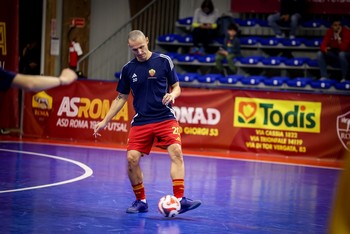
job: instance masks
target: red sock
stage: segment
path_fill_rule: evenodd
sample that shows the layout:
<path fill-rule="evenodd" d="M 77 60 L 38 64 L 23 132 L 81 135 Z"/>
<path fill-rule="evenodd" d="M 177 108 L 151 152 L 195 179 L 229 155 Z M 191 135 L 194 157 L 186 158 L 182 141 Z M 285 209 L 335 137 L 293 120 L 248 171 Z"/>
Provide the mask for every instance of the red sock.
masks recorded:
<path fill-rule="evenodd" d="M 141 200 L 146 199 L 145 193 L 145 189 L 143 184 L 142 182 L 140 183 L 132 186 L 132 187 L 137 200 Z"/>
<path fill-rule="evenodd" d="M 174 179 L 173 182 L 173 192 L 175 197 L 178 198 L 182 198 L 184 195 L 184 179 Z"/>

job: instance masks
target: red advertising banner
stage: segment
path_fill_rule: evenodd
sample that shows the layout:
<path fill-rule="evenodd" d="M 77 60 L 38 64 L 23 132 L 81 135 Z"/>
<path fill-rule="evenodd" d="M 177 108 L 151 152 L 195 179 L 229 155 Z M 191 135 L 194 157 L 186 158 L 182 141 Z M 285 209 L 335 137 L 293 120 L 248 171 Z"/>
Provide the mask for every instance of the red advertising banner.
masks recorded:
<path fill-rule="evenodd" d="M 104 118 L 117 94 L 116 90 L 116 83 L 109 82 L 87 81 L 78 81 L 69 86 L 60 87 L 46 91 L 35 93 L 29 92 L 25 94 L 24 123 L 23 130 L 25 136 L 74 140 L 116 142 L 119 144 L 125 144 L 126 142 L 131 120 L 134 114 L 132 107 L 132 103 L 129 101 L 120 112 L 117 116 L 113 118 L 106 128 L 97 139 L 93 135 L 93 126 Z"/>
<path fill-rule="evenodd" d="M 0 66 L 8 70 L 17 71 L 18 65 L 18 0 L 8 1 L 0 0 Z M 13 117 L 9 118 L 4 114 L 0 115 L 0 128 L 19 128 L 19 117 L 18 90 L 10 90 L 5 93 L 0 93 L 0 112 Z"/>
<path fill-rule="evenodd" d="M 344 150 L 350 150 L 350 96 L 342 95 L 295 93 L 291 92 L 275 92 L 244 90 L 221 90 L 182 88 L 182 95 L 175 101 L 174 109 L 181 128 L 183 147 L 188 150 L 201 150 L 209 152 L 252 152 L 258 154 L 269 154 L 297 157 L 340 158 Z M 116 95 L 116 82 L 79 81 L 68 87 L 61 87 L 44 92 L 36 93 L 26 93 L 24 133 L 27 136 L 73 140 L 96 141 L 92 134 L 94 125 L 103 119 Z M 116 117 L 111 121 L 106 129 L 101 132 L 102 136 L 97 141 L 125 144 L 134 112 L 131 99 Z"/>
<path fill-rule="evenodd" d="M 350 0 L 307 0 L 307 7 L 305 11 L 306 13 L 321 14 L 342 14 L 347 15 L 350 11 Z M 231 0 L 231 8 L 232 12 L 245 13 L 270 13 L 279 11 L 279 0 L 252 0 L 248 1 L 240 0 Z"/>

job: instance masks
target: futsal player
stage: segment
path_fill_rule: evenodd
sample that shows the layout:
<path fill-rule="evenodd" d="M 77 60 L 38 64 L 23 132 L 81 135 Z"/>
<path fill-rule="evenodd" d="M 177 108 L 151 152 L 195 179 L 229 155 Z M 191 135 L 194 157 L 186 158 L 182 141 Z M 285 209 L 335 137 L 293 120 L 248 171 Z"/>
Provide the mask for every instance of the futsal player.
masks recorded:
<path fill-rule="evenodd" d="M 105 128 L 108 123 L 122 108 L 127 101 L 130 90 L 134 98 L 133 105 L 136 113 L 132 120 L 128 138 L 127 149 L 128 176 L 132 186 L 136 199 L 126 211 L 128 213 L 148 212 L 148 206 L 143 179 L 143 174 L 139 162 L 142 156 L 149 154 L 154 141 L 158 147 L 167 149 L 171 162 L 170 174 L 172 179 L 173 191 L 174 196 L 178 198 L 181 204 L 180 214 L 196 208 L 202 203 L 198 200 L 194 200 L 184 197 L 184 181 L 185 171 L 181 145 L 181 141 L 178 123 L 171 105 L 180 94 L 181 90 L 176 72 L 173 63 L 169 57 L 165 55 L 152 52 L 148 49 L 149 40 L 140 30 L 134 30 L 129 33 L 128 38 L 128 45 L 135 58 L 129 61 L 122 69 L 120 79 L 117 88 L 119 93 L 113 102 L 105 118 L 94 127 L 94 134 L 97 135 L 99 130 Z"/>
<path fill-rule="evenodd" d="M 77 79 L 77 74 L 72 70 L 67 68 L 63 69 L 59 77 L 47 76 L 33 75 L 29 75 L 7 71 L 0 67 L 0 91 L 4 92 L 10 88 L 10 87 L 19 88 L 26 90 L 33 91 L 40 91 L 45 90 L 59 86 L 64 85 L 69 85 Z"/>

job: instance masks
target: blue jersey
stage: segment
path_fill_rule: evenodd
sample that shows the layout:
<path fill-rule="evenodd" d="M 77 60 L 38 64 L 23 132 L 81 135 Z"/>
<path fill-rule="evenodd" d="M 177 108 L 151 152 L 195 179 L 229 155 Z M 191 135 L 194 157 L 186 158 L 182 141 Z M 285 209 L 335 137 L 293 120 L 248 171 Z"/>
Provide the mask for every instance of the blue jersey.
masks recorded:
<path fill-rule="evenodd" d="M 13 80 L 16 75 L 15 73 L 4 70 L 0 66 L 0 91 L 4 91 L 8 90 L 11 86 Z"/>
<path fill-rule="evenodd" d="M 165 105 L 162 102 L 164 95 L 169 92 L 169 88 L 179 80 L 175 71 L 173 63 L 169 57 L 163 54 L 153 53 L 147 61 L 140 62 L 135 58 L 126 64 L 122 69 L 119 84 L 118 82 L 117 91 L 123 94 L 127 94 L 132 93 L 134 99 L 133 104 L 136 113 L 131 123 L 133 127 L 135 126 L 158 122 L 171 119 L 175 119 L 175 114 L 172 108 L 171 104 Z"/>

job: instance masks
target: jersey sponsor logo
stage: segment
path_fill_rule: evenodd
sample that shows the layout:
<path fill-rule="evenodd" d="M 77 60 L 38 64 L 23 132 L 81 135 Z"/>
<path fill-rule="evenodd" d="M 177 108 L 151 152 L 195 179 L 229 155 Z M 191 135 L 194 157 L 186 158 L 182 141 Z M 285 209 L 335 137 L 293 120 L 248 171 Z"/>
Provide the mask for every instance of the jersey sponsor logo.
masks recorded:
<path fill-rule="evenodd" d="M 134 73 L 132 76 L 132 80 L 133 82 L 137 82 L 137 75 Z"/>
<path fill-rule="evenodd" d="M 339 139 L 343 146 L 346 150 L 350 151 L 350 111 L 346 113 L 337 117 L 337 134 Z"/>
<path fill-rule="evenodd" d="M 322 107 L 320 102 L 307 102 L 299 101 L 297 102 L 293 101 L 269 99 L 265 99 L 241 97 L 236 97 L 235 101 L 233 126 L 237 127 L 250 128 L 257 128 L 279 130 L 286 130 L 303 132 L 320 133 L 320 120 Z"/>

